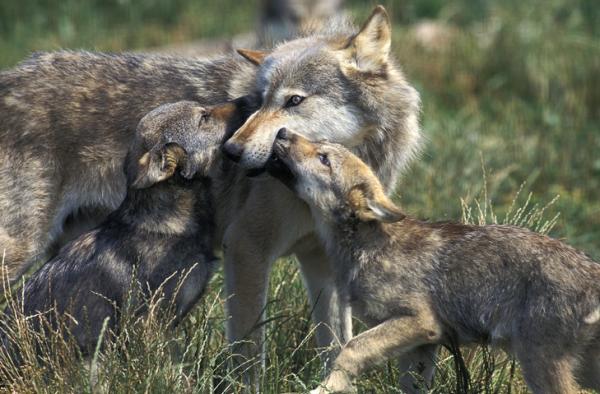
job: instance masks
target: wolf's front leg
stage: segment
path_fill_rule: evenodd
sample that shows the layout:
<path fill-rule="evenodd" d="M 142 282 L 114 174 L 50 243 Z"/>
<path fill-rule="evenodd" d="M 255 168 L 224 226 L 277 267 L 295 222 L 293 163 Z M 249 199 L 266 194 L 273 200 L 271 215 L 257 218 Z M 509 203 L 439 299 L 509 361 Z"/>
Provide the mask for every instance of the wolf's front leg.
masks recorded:
<path fill-rule="evenodd" d="M 412 350 L 400 357 L 399 364 L 399 369 L 402 374 L 400 378 L 400 388 L 404 393 L 411 394 L 426 392 L 432 383 L 439 346 L 437 345 L 424 345 Z"/>
<path fill-rule="evenodd" d="M 233 360 L 233 371 L 237 374 L 241 374 L 245 383 L 252 392 L 258 392 L 260 373 L 264 365 L 264 327 L 263 323 L 267 294 L 269 273 L 272 263 L 261 249 L 259 244 L 243 234 L 236 233 L 225 236 L 224 249 L 224 268 L 227 303 L 227 309 L 229 317 L 227 324 L 227 335 L 235 356 Z"/>
<path fill-rule="evenodd" d="M 236 359 L 236 373 L 242 372 L 245 380 L 253 391 L 258 391 L 261 368 L 264 364 L 264 316 L 267 294 L 269 274 L 273 263 L 277 258 L 288 252 L 297 241 L 310 233 L 313 227 L 308 208 L 278 181 L 269 179 L 258 183 L 258 187 L 253 187 L 243 207 L 227 214 L 235 218 L 226 228 L 223 239 L 225 282 L 228 299 L 227 304 L 229 317 L 227 329 L 229 342 L 235 344 L 234 349 L 239 355 Z"/>
<path fill-rule="evenodd" d="M 325 393 L 353 392 L 352 380 L 366 370 L 387 360 L 401 355 L 422 345 L 438 343 L 442 335 L 442 329 L 430 313 L 423 313 L 416 316 L 406 316 L 390 319 L 358 335 L 348 342 L 334 363 L 332 372 L 317 389 L 311 393 Z"/>
<path fill-rule="evenodd" d="M 311 235 L 298 244 L 294 251 L 300 263 L 304 281 L 309 294 L 313 315 L 313 321 L 316 325 L 316 339 L 318 346 L 328 348 L 328 351 L 323 353 L 321 357 L 327 373 L 333 361 L 337 356 L 342 346 L 352 338 L 352 319 L 350 306 L 340 296 L 335 285 L 334 274 L 328 259 L 321 245 L 315 237 Z"/>

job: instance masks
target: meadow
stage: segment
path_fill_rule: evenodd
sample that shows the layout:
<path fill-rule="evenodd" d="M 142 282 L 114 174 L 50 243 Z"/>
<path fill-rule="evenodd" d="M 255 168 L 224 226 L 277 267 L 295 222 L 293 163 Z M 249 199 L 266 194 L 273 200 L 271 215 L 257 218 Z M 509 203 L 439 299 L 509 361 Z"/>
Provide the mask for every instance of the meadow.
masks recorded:
<path fill-rule="evenodd" d="M 422 126 L 427 140 L 421 156 L 402 177 L 395 198 L 408 213 L 424 218 L 477 222 L 511 222 L 563 239 L 600 261 L 600 7 L 595 0 L 443 0 L 402 1 L 383 1 L 394 21 L 393 49 L 408 78 L 422 94 Z M 183 324 L 173 333 L 157 316 L 143 321 L 131 316 L 116 340 L 84 363 L 72 361 L 77 353 L 71 343 L 55 333 L 45 332 L 41 360 L 32 355 L 40 340 L 21 319 L 15 330 L 28 360 L 21 371 L 0 359 L 0 390 L 19 392 L 149 392 L 240 392 L 239 371 L 227 370 L 231 356 L 224 334 L 225 315 L 221 273 L 211 283 L 211 291 Z M 106 51 L 139 50 L 209 38 L 225 37 L 253 30 L 258 1 L 140 0 L 7 0 L 0 3 L 0 68 L 11 67 L 34 51 L 81 48 Z M 264 393 L 301 392 L 319 383 L 321 367 L 310 321 L 310 309 L 294 259 L 278 261 L 272 277 L 267 314 L 266 368 L 262 378 Z M 465 349 L 458 360 L 446 351 L 441 355 L 432 393 L 514 393 L 527 392 L 516 364 L 502 354 L 479 348 Z M 392 361 L 358 380 L 359 393 L 394 393 L 399 372 Z M 347 1 L 348 10 L 359 21 L 367 16 L 375 1 Z M 460 366 L 463 361 L 468 374 Z"/>

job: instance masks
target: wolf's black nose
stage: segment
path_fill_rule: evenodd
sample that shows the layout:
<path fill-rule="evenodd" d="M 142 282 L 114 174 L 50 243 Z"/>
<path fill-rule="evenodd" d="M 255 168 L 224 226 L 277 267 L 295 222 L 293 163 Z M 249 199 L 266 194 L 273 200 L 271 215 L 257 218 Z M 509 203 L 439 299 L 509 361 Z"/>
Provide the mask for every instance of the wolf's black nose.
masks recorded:
<path fill-rule="evenodd" d="M 239 162 L 241 158 L 243 151 L 243 146 L 239 144 L 232 142 L 227 141 L 222 147 L 222 151 L 226 157 L 235 162 Z"/>
<path fill-rule="evenodd" d="M 277 134 L 277 139 L 283 140 L 287 140 L 288 136 L 288 132 L 286 128 L 284 127 L 280 129 Z"/>

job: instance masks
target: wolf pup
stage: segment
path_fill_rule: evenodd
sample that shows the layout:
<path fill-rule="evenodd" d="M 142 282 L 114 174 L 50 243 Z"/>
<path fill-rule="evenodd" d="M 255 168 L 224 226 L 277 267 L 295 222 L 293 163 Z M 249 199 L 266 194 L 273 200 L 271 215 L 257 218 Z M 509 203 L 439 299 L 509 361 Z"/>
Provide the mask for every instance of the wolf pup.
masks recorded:
<path fill-rule="evenodd" d="M 174 308 L 175 315 L 173 323 L 177 324 L 193 306 L 202 294 L 217 261 L 213 253 L 214 211 L 211 200 L 210 179 L 211 167 L 217 166 L 218 149 L 226 135 L 227 123 L 237 113 L 236 102 L 206 109 L 194 102 L 184 101 L 158 107 L 142 118 L 126 160 L 126 170 L 129 186 L 125 201 L 103 224 L 63 247 L 59 254 L 40 268 L 25 284 L 22 294 L 17 297 L 17 307 L 27 316 L 42 314 L 52 316 L 70 315 L 69 329 L 85 354 L 94 348 L 105 319 L 110 317 L 109 328 L 116 331 L 120 311 L 130 294 L 131 285 L 139 285 L 147 297 L 158 290 L 164 292 L 165 303 Z M 141 301 L 134 308 L 145 309 Z"/>
<path fill-rule="evenodd" d="M 307 202 L 315 219 L 318 233 L 334 263 L 337 285 L 356 313 L 372 328 L 350 340 L 335 360 L 332 371 L 315 393 L 352 391 L 352 380 L 368 368 L 423 345 L 450 343 L 487 343 L 499 346 L 518 357 L 528 386 L 535 393 L 575 393 L 577 383 L 588 388 L 600 390 L 600 266 L 582 253 L 559 241 L 515 226 L 494 225 L 480 226 L 451 223 L 429 223 L 406 217 L 385 195 L 383 187 L 367 165 L 340 144 L 314 143 L 281 128 L 268 169 L 270 173 L 281 180 Z"/>

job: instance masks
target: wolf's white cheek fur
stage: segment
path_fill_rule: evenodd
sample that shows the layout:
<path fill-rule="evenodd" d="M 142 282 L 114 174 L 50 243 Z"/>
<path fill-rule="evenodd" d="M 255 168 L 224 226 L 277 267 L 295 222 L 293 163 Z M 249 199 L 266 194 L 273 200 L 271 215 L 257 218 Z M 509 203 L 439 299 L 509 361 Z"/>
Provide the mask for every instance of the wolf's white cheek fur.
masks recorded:
<path fill-rule="evenodd" d="M 311 102 L 306 105 L 306 109 L 302 108 L 302 116 L 295 116 L 290 119 L 290 128 L 294 130 L 311 140 L 327 140 L 333 142 L 340 143 L 350 148 L 360 144 L 364 137 L 364 132 L 365 128 L 358 109 L 354 106 L 350 104 L 340 105 L 335 105 L 329 98 L 315 96 L 308 98 Z"/>

